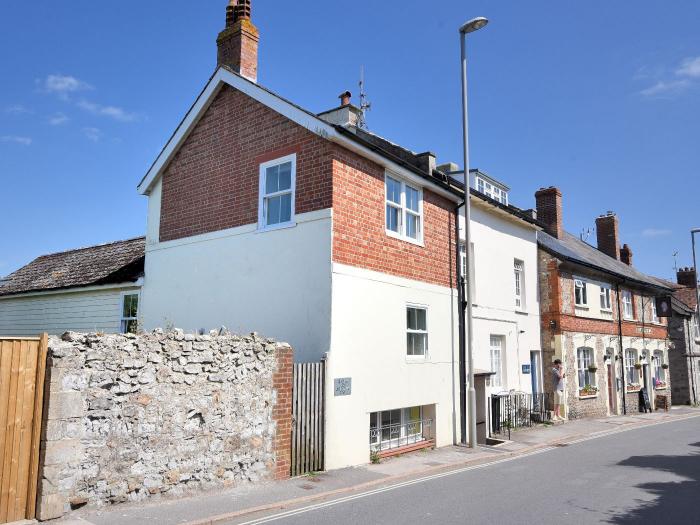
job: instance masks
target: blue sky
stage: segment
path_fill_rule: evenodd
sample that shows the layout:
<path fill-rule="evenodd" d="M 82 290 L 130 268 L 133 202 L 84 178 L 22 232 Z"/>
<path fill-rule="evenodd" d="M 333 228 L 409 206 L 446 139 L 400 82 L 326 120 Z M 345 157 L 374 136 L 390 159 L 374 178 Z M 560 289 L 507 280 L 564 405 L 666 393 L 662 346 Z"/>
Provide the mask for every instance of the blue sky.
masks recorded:
<path fill-rule="evenodd" d="M 259 83 L 315 112 L 336 106 L 338 93 L 348 89 L 356 93 L 360 67 L 365 66 L 367 92 L 373 105 L 367 119 L 371 130 L 417 151 L 433 150 L 440 162 L 461 160 L 458 27 L 466 18 L 488 16 L 492 24 L 469 38 L 472 164 L 511 185 L 511 202 L 525 208 L 533 206 L 535 189 L 556 184 L 564 193 L 565 227 L 574 234 L 593 228 L 595 216 L 612 209 L 621 217 L 621 239 L 633 247 L 636 267 L 654 274 L 671 278 L 675 250 L 681 267 L 691 263 L 688 229 L 700 225 L 697 201 L 700 124 L 700 4 L 696 0 L 615 2 L 471 1 L 385 0 L 381 2 L 253 2 L 253 18 L 261 33 Z M 7 274 L 40 254 L 140 235 L 145 231 L 146 200 L 135 192 L 138 183 L 215 68 L 215 35 L 223 27 L 225 0 L 193 0 L 96 2 L 92 0 L 64 1 L 4 1 L 0 18 L 2 80 L 0 84 L 0 173 L 3 219 L 0 223 L 0 275 Z"/>

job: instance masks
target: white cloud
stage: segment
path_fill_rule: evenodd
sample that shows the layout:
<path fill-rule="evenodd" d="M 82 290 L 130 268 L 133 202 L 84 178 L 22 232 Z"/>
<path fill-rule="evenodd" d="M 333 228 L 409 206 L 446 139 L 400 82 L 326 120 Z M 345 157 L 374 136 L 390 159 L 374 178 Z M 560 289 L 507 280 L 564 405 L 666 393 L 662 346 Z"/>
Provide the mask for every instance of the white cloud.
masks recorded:
<path fill-rule="evenodd" d="M 700 56 L 696 57 L 689 57 L 684 60 L 676 71 L 676 75 L 693 78 L 700 78 Z"/>
<path fill-rule="evenodd" d="M 140 116 L 135 113 L 129 112 L 119 107 L 106 105 L 106 106 L 83 100 L 77 103 L 77 106 L 97 116 L 104 116 L 122 122 L 132 122 L 138 120 Z"/>
<path fill-rule="evenodd" d="M 58 112 L 53 115 L 48 119 L 48 123 L 53 126 L 58 126 L 64 124 L 70 120 L 68 116 L 61 112 Z"/>
<path fill-rule="evenodd" d="M 642 236 L 647 237 L 659 237 L 671 235 L 672 231 L 668 229 L 647 228 L 642 231 Z"/>
<path fill-rule="evenodd" d="M 87 139 L 93 142 L 99 142 L 101 139 L 103 134 L 98 128 L 92 127 L 83 128 L 83 133 Z"/>
<path fill-rule="evenodd" d="M 32 144 L 32 140 L 30 137 L 20 136 L 4 135 L 6 136 L 0 136 L 0 142 L 7 143 L 12 143 L 21 145 L 28 146 Z"/>
<path fill-rule="evenodd" d="M 659 81 L 655 84 L 639 92 L 644 96 L 651 97 L 661 95 L 665 95 L 677 93 L 689 87 L 690 83 L 688 80 L 683 79 L 681 80 L 663 81 Z"/>
<path fill-rule="evenodd" d="M 13 105 L 6 107 L 4 111 L 9 114 L 17 115 L 24 114 L 28 114 L 32 113 L 32 111 L 24 106 L 20 104 L 16 104 L 18 105 Z"/>
<path fill-rule="evenodd" d="M 61 96 L 65 96 L 69 93 L 93 89 L 91 85 L 70 75 L 65 75 L 53 74 L 47 76 L 44 80 L 39 82 L 45 92 L 57 94 Z"/>

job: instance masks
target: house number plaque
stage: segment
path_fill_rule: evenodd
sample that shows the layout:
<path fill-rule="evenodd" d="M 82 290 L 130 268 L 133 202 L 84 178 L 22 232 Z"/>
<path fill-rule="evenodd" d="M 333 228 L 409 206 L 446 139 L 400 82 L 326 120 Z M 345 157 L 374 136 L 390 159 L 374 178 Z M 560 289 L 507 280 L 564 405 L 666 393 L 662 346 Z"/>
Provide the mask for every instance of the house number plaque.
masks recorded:
<path fill-rule="evenodd" d="M 349 378 L 334 378 L 334 396 L 346 396 L 351 395 L 352 383 L 352 379 L 348 377 Z"/>

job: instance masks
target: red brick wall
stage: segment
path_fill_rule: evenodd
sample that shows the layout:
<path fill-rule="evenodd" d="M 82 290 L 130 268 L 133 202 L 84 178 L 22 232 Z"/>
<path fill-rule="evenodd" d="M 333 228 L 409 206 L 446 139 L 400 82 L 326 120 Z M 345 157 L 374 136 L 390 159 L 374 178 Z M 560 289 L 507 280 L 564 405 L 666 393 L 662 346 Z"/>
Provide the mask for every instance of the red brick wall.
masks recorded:
<path fill-rule="evenodd" d="M 273 444 L 275 453 L 274 480 L 290 478 L 291 465 L 292 402 L 293 374 L 293 351 L 291 347 L 282 347 L 276 351 L 277 368 L 273 375 L 273 388 L 276 393 L 276 402 L 272 412 L 276 427 L 275 435 Z"/>
<path fill-rule="evenodd" d="M 337 146 L 333 154 L 333 261 L 357 267 L 430 283 L 451 287 L 456 286 L 454 268 L 455 253 L 454 224 L 455 218 L 454 203 L 426 189 L 423 190 L 424 228 L 424 247 L 388 236 L 385 230 L 385 202 L 384 169 L 377 165 Z"/>
<path fill-rule="evenodd" d="M 166 241 L 258 222 L 259 163 L 293 153 L 297 153 L 296 210 L 297 214 L 331 207 L 331 144 L 325 140 L 229 86 L 224 86 L 180 149 L 163 174 L 160 231 L 160 241 Z"/>

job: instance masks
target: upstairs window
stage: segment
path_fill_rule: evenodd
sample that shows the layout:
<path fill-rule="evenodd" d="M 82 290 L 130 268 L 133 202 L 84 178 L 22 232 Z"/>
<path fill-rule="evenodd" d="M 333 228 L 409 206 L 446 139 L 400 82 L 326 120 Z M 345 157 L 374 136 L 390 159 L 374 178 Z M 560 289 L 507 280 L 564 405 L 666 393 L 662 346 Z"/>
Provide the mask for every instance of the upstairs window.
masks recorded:
<path fill-rule="evenodd" d="M 428 343 L 427 318 L 427 309 L 422 307 L 408 306 L 406 311 L 407 313 L 407 357 L 424 357 L 427 355 Z"/>
<path fill-rule="evenodd" d="M 660 321 L 659 317 L 658 316 L 656 305 L 656 301 L 654 297 L 651 297 L 649 300 L 651 307 L 651 319 L 653 323 L 659 323 Z"/>
<path fill-rule="evenodd" d="M 587 289 L 586 282 L 580 279 L 574 279 L 575 293 L 575 302 L 576 306 L 586 307 L 588 304 L 587 293 Z"/>
<path fill-rule="evenodd" d="M 515 306 L 518 310 L 522 310 L 525 306 L 524 283 L 524 265 L 523 261 L 515 259 L 514 262 L 514 269 L 515 291 Z"/>
<path fill-rule="evenodd" d="M 622 293 L 623 317 L 625 319 L 634 319 L 633 303 L 632 294 L 630 291 L 624 290 Z"/>
<path fill-rule="evenodd" d="M 139 294 L 135 293 L 133 294 L 126 294 L 122 295 L 121 333 L 136 333 L 137 331 L 138 319 L 137 321 L 138 313 Z"/>
<path fill-rule="evenodd" d="M 464 278 L 465 284 L 465 289 L 469 278 L 468 267 L 471 271 L 471 275 L 475 277 L 476 273 L 475 266 L 475 250 L 474 243 L 471 243 L 469 255 L 469 259 L 467 256 L 465 244 L 464 242 L 460 242 L 460 262 L 461 274 Z M 474 278 L 469 289 L 472 302 L 476 296 L 476 278 Z"/>
<path fill-rule="evenodd" d="M 259 205 L 259 229 L 273 229 L 293 225 L 294 220 L 295 187 L 296 165 L 296 154 L 260 164 Z"/>
<path fill-rule="evenodd" d="M 508 194 L 506 189 L 490 182 L 481 177 L 476 177 L 475 182 L 476 190 L 481 193 L 505 205 L 508 205 Z"/>
<path fill-rule="evenodd" d="M 600 306 L 601 310 L 609 311 L 612 309 L 611 296 L 611 288 L 606 285 L 601 285 L 600 290 Z"/>
<path fill-rule="evenodd" d="M 387 175 L 385 179 L 386 197 L 386 230 L 389 235 L 420 243 L 423 239 L 423 210 L 422 191 L 402 181 Z"/>

